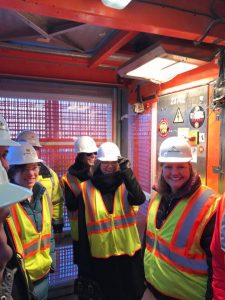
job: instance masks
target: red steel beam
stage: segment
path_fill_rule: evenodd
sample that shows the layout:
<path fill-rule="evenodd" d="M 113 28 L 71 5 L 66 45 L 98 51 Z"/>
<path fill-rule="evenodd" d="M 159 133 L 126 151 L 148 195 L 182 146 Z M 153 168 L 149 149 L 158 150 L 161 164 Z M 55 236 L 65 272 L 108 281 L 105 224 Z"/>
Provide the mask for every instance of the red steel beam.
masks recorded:
<path fill-rule="evenodd" d="M 38 78 L 46 78 L 58 80 L 69 80 L 73 81 L 97 83 L 115 85 L 119 84 L 116 71 L 114 70 L 103 68 L 97 68 L 90 70 L 87 66 L 79 64 L 70 61 L 56 60 L 50 59 L 50 55 L 46 55 L 45 59 L 39 59 L 42 55 L 41 53 L 38 60 L 33 53 L 24 52 L 22 51 L 15 53 L 15 51 L 7 51 L 4 49 L 0 49 L 1 64 L 0 65 L 0 75 L 26 76 Z"/>
<path fill-rule="evenodd" d="M 90 59 L 89 67 L 91 68 L 96 67 L 102 63 L 111 55 L 116 52 L 121 48 L 129 41 L 135 37 L 138 33 L 136 32 L 128 32 L 120 31 L 122 32 L 118 32 L 104 47 L 103 46 L 100 50 L 94 57 Z"/>
<path fill-rule="evenodd" d="M 40 62 L 44 61 L 49 62 L 59 62 L 67 64 L 67 63 L 71 64 L 87 66 L 89 65 L 90 58 L 80 57 L 73 56 L 53 53 L 48 53 L 33 51 L 25 50 L 21 50 L 10 48 L 0 48 L 0 54 L 10 57 L 18 56 L 20 58 L 36 60 Z M 121 61 L 117 60 L 109 60 L 109 59 L 104 61 L 105 67 L 111 68 L 112 69 L 116 68 L 121 65 Z"/>
<path fill-rule="evenodd" d="M 191 40 L 198 40 L 212 21 L 210 17 L 173 9 L 165 6 L 158 6 L 148 3 L 136 2 L 132 2 L 122 11 L 109 8 L 103 5 L 100 0 L 63 0 L 65 1 L 57 0 L 0 0 L 0 7 L 10 9 L 14 9 L 41 15 L 52 17 L 59 18 L 96 25 L 119 29 L 129 31 L 137 31 L 151 33 L 166 36 L 186 39 Z M 204 42 L 213 44 L 216 40 L 218 44 L 225 45 L 225 24 L 218 24 L 210 30 L 209 34 L 205 37 Z M 202 5 L 209 7 L 208 1 L 201 1 Z"/>

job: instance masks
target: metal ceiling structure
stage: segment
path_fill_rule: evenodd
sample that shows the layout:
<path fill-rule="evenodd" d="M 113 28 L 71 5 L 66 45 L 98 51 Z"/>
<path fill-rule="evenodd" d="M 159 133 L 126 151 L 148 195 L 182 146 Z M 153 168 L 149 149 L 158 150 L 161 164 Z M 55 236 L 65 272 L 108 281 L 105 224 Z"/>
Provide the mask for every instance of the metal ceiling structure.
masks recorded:
<path fill-rule="evenodd" d="M 110 84 L 124 84 L 126 80 L 118 76 L 117 69 L 122 65 L 141 51 L 157 42 L 163 43 L 165 47 L 176 54 L 205 60 L 209 62 L 213 59 L 220 49 L 225 46 L 225 0 L 202 0 L 190 1 L 182 0 L 178 1 L 174 0 L 134 0 L 123 10 L 116 10 L 104 6 L 100 0 L 0 0 L 0 76 L 13 76 L 68 81 Z"/>

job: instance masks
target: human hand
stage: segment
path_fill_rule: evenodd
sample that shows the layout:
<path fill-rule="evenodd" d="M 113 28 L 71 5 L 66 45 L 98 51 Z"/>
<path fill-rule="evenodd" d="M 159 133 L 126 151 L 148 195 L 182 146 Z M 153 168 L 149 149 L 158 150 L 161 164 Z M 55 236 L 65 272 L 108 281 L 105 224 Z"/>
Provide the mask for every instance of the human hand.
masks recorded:
<path fill-rule="evenodd" d="M 124 157 L 119 157 L 118 160 L 119 167 L 121 171 L 124 171 L 130 168 L 131 168 L 131 164 L 129 160 L 130 159 L 128 159 Z"/>

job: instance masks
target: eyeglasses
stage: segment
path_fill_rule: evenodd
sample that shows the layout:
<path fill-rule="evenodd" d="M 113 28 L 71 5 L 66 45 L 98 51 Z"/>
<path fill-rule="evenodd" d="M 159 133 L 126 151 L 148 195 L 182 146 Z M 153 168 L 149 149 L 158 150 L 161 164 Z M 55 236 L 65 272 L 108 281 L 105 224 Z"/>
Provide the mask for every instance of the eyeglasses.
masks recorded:
<path fill-rule="evenodd" d="M 97 152 L 92 152 L 94 153 L 86 153 L 86 156 L 91 157 L 89 156 L 96 155 L 97 155 Z"/>
<path fill-rule="evenodd" d="M 113 167 L 117 166 L 118 162 L 116 161 L 101 161 L 101 164 L 105 167 L 109 166 L 113 166 Z"/>
<path fill-rule="evenodd" d="M 27 173 L 31 171 L 33 171 L 35 173 L 39 173 L 40 169 L 40 166 L 36 166 L 34 167 L 30 167 L 32 168 L 27 167 L 22 170 L 23 173 Z"/>

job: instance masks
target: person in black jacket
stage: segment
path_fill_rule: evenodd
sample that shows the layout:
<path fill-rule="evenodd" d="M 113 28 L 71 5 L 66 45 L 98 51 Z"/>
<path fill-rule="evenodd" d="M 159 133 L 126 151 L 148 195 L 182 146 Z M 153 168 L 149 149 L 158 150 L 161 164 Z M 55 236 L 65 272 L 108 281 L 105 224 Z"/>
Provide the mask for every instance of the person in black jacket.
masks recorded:
<path fill-rule="evenodd" d="M 141 299 L 144 289 L 144 277 L 143 266 L 141 260 L 141 245 L 136 224 L 136 220 L 137 206 L 143 204 L 146 198 L 138 182 L 133 174 L 129 160 L 120 156 L 120 151 L 116 144 L 110 142 L 106 142 L 101 145 L 98 150 L 97 157 L 99 163 L 90 180 L 84 182 L 82 187 L 83 205 L 83 213 L 78 220 L 79 224 L 79 231 L 81 242 L 81 253 L 80 260 L 78 265 L 81 270 L 82 275 L 89 271 L 89 277 L 97 282 L 101 290 L 103 300 L 122 300 L 126 299 L 133 300 L 137 300 Z"/>
<path fill-rule="evenodd" d="M 71 232 L 73 244 L 73 256 L 74 264 L 78 264 L 80 251 L 79 252 L 80 246 L 79 232 L 78 226 L 79 210 L 83 208 L 81 189 L 80 185 L 91 177 L 93 172 L 93 168 L 96 162 L 97 150 L 98 149 L 95 142 L 92 137 L 86 136 L 81 136 L 75 141 L 74 148 L 76 155 L 75 162 L 69 168 L 66 174 L 62 178 L 64 192 L 65 202 L 67 209 L 71 228 Z"/>
<path fill-rule="evenodd" d="M 165 300 L 173 300 L 177 299 L 188 300 L 208 300 L 212 299 L 212 290 L 211 286 L 212 276 L 212 266 L 210 248 L 213 232 L 215 220 L 215 213 L 221 197 L 208 187 L 203 185 L 199 175 L 194 170 L 191 162 L 192 156 L 191 148 L 187 141 L 183 138 L 177 137 L 170 137 L 163 141 L 160 147 L 158 160 L 161 164 L 161 170 L 158 182 L 153 188 L 156 192 L 152 198 L 149 205 L 146 233 L 144 240 L 145 247 L 144 260 L 145 276 L 148 289 L 152 294 L 150 299 Z"/>

